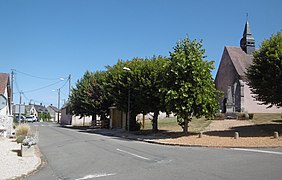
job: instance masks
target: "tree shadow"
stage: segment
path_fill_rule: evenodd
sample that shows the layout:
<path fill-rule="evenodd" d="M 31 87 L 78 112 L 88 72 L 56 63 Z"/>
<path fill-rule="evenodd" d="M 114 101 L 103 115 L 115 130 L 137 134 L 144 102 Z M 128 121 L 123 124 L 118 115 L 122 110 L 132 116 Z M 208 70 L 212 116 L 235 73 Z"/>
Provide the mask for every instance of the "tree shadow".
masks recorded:
<path fill-rule="evenodd" d="M 278 123 L 282 123 L 282 120 L 272 120 L 272 122 Z"/>
<path fill-rule="evenodd" d="M 242 126 L 234 127 L 228 130 L 218 131 L 210 131 L 204 132 L 204 134 L 210 136 L 229 137 L 233 137 L 235 132 L 238 132 L 240 137 L 266 137 L 273 136 L 273 134 L 275 131 L 279 132 L 280 135 L 282 131 L 282 124 L 257 124 L 259 125 L 254 125 Z"/>

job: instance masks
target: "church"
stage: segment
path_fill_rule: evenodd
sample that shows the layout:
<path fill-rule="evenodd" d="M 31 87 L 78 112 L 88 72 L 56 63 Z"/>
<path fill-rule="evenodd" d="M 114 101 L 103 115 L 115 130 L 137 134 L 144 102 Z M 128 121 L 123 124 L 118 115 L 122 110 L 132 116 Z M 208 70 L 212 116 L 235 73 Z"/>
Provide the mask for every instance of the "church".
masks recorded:
<path fill-rule="evenodd" d="M 240 41 L 240 47 L 225 46 L 218 70 L 216 75 L 215 82 L 216 88 L 224 93 L 223 97 L 219 100 L 221 112 L 226 113 L 244 112 L 253 113 L 281 113 L 282 109 L 280 109 L 274 106 L 271 108 L 267 108 L 267 105 L 261 105 L 261 102 L 257 101 L 253 96 L 249 86 L 247 84 L 247 78 L 245 74 L 248 67 L 252 64 L 253 58 L 253 53 L 256 49 L 255 48 L 255 40 L 250 30 L 250 26 L 247 20 L 244 30 L 242 39 Z"/>

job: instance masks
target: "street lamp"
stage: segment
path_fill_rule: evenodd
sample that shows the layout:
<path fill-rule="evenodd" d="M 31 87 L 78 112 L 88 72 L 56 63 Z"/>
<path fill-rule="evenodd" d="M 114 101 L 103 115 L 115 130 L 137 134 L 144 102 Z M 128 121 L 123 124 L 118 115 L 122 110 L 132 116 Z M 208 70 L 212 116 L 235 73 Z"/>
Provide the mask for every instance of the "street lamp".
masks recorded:
<path fill-rule="evenodd" d="M 128 77 L 127 76 L 128 82 L 128 108 L 127 112 L 128 120 L 127 118 L 128 122 L 128 131 L 130 131 L 130 82 Z M 127 67 L 123 67 L 123 70 L 128 71 L 128 72 L 132 70 L 131 69 Z"/>
<path fill-rule="evenodd" d="M 57 119 L 58 117 L 57 121 L 58 125 L 59 124 L 60 110 L 60 89 L 61 88 L 57 89 L 58 93 L 58 112 Z M 53 90 L 51 91 L 55 91 L 57 90 Z"/>

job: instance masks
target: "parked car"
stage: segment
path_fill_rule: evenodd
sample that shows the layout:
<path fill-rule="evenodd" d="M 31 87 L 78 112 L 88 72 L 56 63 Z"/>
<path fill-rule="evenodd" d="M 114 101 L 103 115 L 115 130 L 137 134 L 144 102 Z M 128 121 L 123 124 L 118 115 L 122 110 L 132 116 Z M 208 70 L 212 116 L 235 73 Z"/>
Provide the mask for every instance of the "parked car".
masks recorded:
<path fill-rule="evenodd" d="M 26 121 L 26 117 L 22 115 L 21 114 L 21 118 L 19 118 L 18 114 L 16 117 L 15 117 L 17 122 L 19 122 L 20 119 L 20 123 L 21 122 L 25 122 Z"/>
<path fill-rule="evenodd" d="M 27 122 L 35 122 L 37 120 L 35 116 L 27 116 L 26 119 Z"/>

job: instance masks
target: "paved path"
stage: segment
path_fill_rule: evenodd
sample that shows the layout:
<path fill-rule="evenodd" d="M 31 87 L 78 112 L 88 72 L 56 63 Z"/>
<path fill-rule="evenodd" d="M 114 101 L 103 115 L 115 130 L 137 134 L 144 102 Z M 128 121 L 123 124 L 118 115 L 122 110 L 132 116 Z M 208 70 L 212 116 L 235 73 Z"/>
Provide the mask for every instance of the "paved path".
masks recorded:
<path fill-rule="evenodd" d="M 222 179 L 226 180 L 231 179 L 281 179 L 282 175 L 281 167 L 282 159 L 281 149 L 235 149 L 200 148 L 169 146 L 151 144 L 110 136 L 104 136 L 82 130 L 78 130 L 53 126 L 38 126 L 40 137 L 39 146 L 44 156 L 49 163 L 37 173 L 26 178 L 30 180 L 41 179 L 68 179 L 72 180 L 93 179 L 113 179 L 117 180 L 146 179 L 160 179 L 164 180 L 179 179 Z"/>

